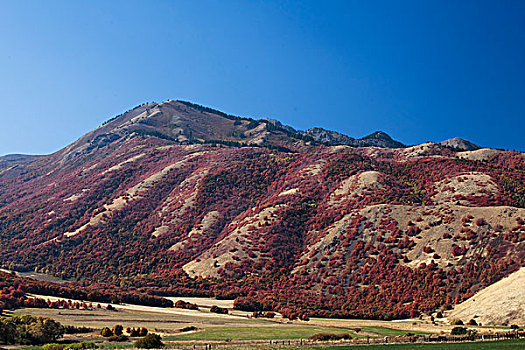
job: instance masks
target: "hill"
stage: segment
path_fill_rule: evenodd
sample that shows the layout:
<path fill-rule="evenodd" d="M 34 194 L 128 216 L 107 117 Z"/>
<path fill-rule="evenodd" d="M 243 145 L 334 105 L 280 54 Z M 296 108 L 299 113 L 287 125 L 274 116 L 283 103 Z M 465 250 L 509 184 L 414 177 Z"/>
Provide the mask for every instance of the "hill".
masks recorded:
<path fill-rule="evenodd" d="M 525 323 L 525 289 L 523 288 L 525 284 L 525 268 L 521 268 L 507 277 L 493 284 L 477 293 L 467 300 L 456 306 L 449 316 L 450 319 L 462 319 L 467 320 L 474 319 L 479 323 L 491 325 L 496 324 L 510 326 L 514 324 L 519 325 Z"/>
<path fill-rule="evenodd" d="M 0 158 L 0 264 L 6 269 L 45 272 L 84 285 L 104 284 L 156 295 L 212 295 L 237 298 L 236 307 L 246 310 L 273 309 L 289 316 L 308 315 L 390 319 L 404 318 L 450 307 L 525 265 L 525 159 L 522 153 L 493 150 L 476 159 L 435 142 L 405 148 L 382 132 L 355 141 L 371 143 L 348 146 L 349 137 L 330 131 L 302 132 L 269 119 L 261 120 L 233 116 L 184 101 L 143 104 L 115 118 L 56 153 L 45 156 L 14 156 Z"/>

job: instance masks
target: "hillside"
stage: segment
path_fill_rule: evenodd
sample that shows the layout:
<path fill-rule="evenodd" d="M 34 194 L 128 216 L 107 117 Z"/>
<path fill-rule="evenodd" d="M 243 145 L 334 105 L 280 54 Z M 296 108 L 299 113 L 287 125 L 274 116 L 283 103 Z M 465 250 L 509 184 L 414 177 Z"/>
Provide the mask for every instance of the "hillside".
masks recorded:
<path fill-rule="evenodd" d="M 520 269 L 507 277 L 482 290 L 467 300 L 456 306 L 448 318 L 455 319 L 462 319 L 466 320 L 475 319 L 478 323 L 487 324 L 496 324 L 509 326 L 514 324 L 519 325 L 525 323 L 525 267 Z"/>
<path fill-rule="evenodd" d="M 525 265 L 525 159 L 523 153 L 479 150 L 459 152 L 450 147 L 432 143 L 406 147 L 380 131 L 360 140 L 329 131 L 301 132 L 275 121 L 241 118 L 183 101 L 143 104 L 111 120 L 60 151 L 47 156 L 12 156 L 0 158 L 0 266 L 9 269 L 43 272 L 86 285 L 107 284 L 154 294 L 175 295 L 211 295 L 237 297 L 236 306 L 244 310 L 273 309 L 289 316 L 307 315 L 391 319 L 408 317 L 450 307 Z M 361 142 L 356 146 L 347 144 L 350 139 Z"/>

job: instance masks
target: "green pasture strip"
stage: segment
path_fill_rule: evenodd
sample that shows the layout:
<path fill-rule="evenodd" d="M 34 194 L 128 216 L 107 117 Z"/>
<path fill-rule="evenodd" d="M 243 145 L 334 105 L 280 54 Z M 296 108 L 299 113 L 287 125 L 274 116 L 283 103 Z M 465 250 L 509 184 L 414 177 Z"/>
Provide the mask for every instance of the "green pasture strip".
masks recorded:
<path fill-rule="evenodd" d="M 101 348 L 110 349 L 119 349 L 132 348 L 134 347 L 133 344 L 127 343 L 100 343 L 96 344 Z"/>
<path fill-rule="evenodd" d="M 415 335 L 422 335 L 431 334 L 427 332 L 410 331 L 408 330 L 403 330 L 391 328 L 379 326 L 360 326 L 362 332 L 363 331 L 377 334 L 380 336 L 390 336 L 388 337 L 403 336 L 407 334 L 407 333 L 411 333 Z"/>
<path fill-rule="evenodd" d="M 273 340 L 296 339 L 306 339 L 313 335 L 320 333 L 330 333 L 334 334 L 349 333 L 352 337 L 356 336 L 353 330 L 344 328 L 309 326 L 270 326 L 266 327 L 224 327 L 210 328 L 200 331 L 194 333 L 171 336 L 167 336 L 162 339 L 169 341 L 185 341 L 196 340 L 203 341 L 250 340 Z"/>
<path fill-rule="evenodd" d="M 525 340 L 522 339 L 518 340 L 510 340 L 483 342 L 450 343 L 428 344 L 406 344 L 362 345 L 340 346 L 277 346 L 261 345 L 233 346 L 225 348 L 221 347 L 220 350 L 275 350 L 279 349 L 294 350 L 375 350 L 420 350 L 418 349 L 427 350 L 521 350 L 525 349 Z"/>
<path fill-rule="evenodd" d="M 500 350 L 498 349 L 507 350 L 521 350 L 525 349 L 525 342 L 524 338 L 519 340 L 506 340 L 498 341 L 476 342 L 449 343 L 423 344 L 399 344 L 367 345 L 343 346 L 311 347 L 306 349 L 313 350 L 357 350 L 361 349 L 372 350 L 410 350 L 414 349 L 431 350 Z"/>

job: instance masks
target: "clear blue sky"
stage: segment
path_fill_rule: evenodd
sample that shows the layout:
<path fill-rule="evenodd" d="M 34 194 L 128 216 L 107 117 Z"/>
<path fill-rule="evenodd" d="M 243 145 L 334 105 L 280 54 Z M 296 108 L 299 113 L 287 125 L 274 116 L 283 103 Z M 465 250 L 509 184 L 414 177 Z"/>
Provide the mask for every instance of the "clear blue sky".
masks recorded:
<path fill-rule="evenodd" d="M 43 154 L 58 150 L 113 116 L 143 102 L 185 99 L 238 115 L 274 118 L 300 129 L 318 126 L 360 137 L 379 129 L 408 145 L 460 136 L 484 146 L 525 150 L 525 1 L 430 1 L 375 1 L 371 0 L 351 1 L 50 1 L 0 0 L 0 154 L 15 153 Z"/>

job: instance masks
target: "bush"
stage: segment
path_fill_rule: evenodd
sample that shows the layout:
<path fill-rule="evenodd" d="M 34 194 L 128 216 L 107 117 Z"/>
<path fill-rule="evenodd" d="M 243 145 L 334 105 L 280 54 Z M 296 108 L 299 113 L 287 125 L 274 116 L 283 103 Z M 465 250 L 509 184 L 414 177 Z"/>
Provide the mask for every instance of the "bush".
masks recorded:
<path fill-rule="evenodd" d="M 90 333 L 94 331 L 94 329 L 93 328 L 83 327 L 84 326 L 79 327 L 71 326 L 69 325 L 64 327 L 65 334 L 73 334 Z"/>
<path fill-rule="evenodd" d="M 179 308 L 193 310 L 197 310 L 199 309 L 197 305 L 193 303 L 184 301 L 185 300 L 178 300 L 174 305 L 175 308 Z"/>
<path fill-rule="evenodd" d="M 159 348 L 164 347 L 164 345 L 161 340 L 162 340 L 161 336 L 157 334 L 151 333 L 146 336 L 136 341 L 135 340 L 134 346 L 137 348 L 151 349 L 152 348 Z"/>
<path fill-rule="evenodd" d="M 210 312 L 221 314 L 228 314 L 228 309 L 226 308 L 224 308 L 214 305 L 210 308 Z"/>
<path fill-rule="evenodd" d="M 112 331 L 107 327 L 106 327 L 102 329 L 101 334 L 104 337 L 110 337 L 114 335 Z"/>
<path fill-rule="evenodd" d="M 149 332 L 147 328 L 143 327 L 141 329 L 140 327 L 139 336 L 144 337 L 149 334 L 147 333 Z"/>
<path fill-rule="evenodd" d="M 454 327 L 451 331 L 451 335 L 463 335 L 467 334 L 467 328 L 465 327 Z"/>
<path fill-rule="evenodd" d="M 99 347 L 94 343 L 92 342 L 79 342 L 81 343 L 65 344 L 55 344 L 57 343 L 46 344 L 42 346 L 42 350 L 62 350 L 67 348 L 68 349 L 76 350 L 89 349 L 95 349 Z"/>
<path fill-rule="evenodd" d="M 350 335 L 346 333 L 340 334 L 321 333 L 311 336 L 309 339 L 313 341 L 327 341 L 336 340 L 347 339 L 351 339 Z"/>
<path fill-rule="evenodd" d="M 64 350 L 62 349 L 66 346 L 63 344 L 49 343 L 51 344 L 46 344 L 42 346 L 42 350 Z"/>
<path fill-rule="evenodd" d="M 450 324 L 453 325 L 464 325 L 463 321 L 459 319 L 454 319 L 452 320 L 451 320 Z"/>
<path fill-rule="evenodd" d="M 193 331 L 197 329 L 197 327 L 193 326 L 187 326 L 189 327 L 185 327 L 179 330 L 179 332 L 186 332 Z"/>
<path fill-rule="evenodd" d="M 478 324 L 476 320 L 474 319 L 472 319 L 468 321 L 467 324 L 467 325 L 472 326 L 477 326 Z"/>
<path fill-rule="evenodd" d="M 265 312 L 261 311 L 255 311 L 252 313 L 252 317 L 255 318 L 274 318 L 276 314 L 274 312 L 270 311 Z"/>
<path fill-rule="evenodd" d="M 115 335 L 110 337 L 107 339 L 111 342 L 124 342 L 129 340 L 129 338 L 127 336 L 123 335 Z"/>
<path fill-rule="evenodd" d="M 99 347 L 94 343 L 92 342 L 79 342 L 81 343 L 76 343 L 68 345 L 67 346 L 68 349 L 78 350 L 79 349 L 95 349 Z"/>
<path fill-rule="evenodd" d="M 119 336 L 123 334 L 123 326 L 121 325 L 116 325 L 111 329 L 113 330 L 111 330 L 114 335 Z"/>

